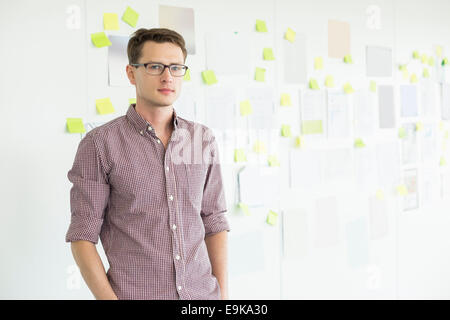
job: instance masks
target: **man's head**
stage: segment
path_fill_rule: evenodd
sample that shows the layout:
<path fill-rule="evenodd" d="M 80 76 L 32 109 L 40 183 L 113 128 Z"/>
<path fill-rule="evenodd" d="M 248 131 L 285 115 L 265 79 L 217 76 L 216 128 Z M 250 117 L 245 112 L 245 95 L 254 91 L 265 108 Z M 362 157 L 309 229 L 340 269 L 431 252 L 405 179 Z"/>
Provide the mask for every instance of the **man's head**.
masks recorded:
<path fill-rule="evenodd" d="M 136 86 L 136 91 L 137 95 L 148 104 L 157 107 L 163 107 L 172 105 L 174 101 L 178 98 L 183 80 L 183 76 L 175 76 L 183 73 L 177 73 L 181 70 L 177 66 L 173 66 L 172 69 L 162 67 L 157 64 L 170 65 L 184 65 L 187 54 L 183 37 L 175 31 L 163 28 L 156 28 L 152 29 L 138 29 L 129 40 L 127 51 L 129 63 L 127 67 L 127 74 L 131 83 Z M 145 66 L 136 64 L 146 64 L 151 62 L 152 64 Z M 159 75 L 157 70 L 163 70 L 163 73 Z"/>

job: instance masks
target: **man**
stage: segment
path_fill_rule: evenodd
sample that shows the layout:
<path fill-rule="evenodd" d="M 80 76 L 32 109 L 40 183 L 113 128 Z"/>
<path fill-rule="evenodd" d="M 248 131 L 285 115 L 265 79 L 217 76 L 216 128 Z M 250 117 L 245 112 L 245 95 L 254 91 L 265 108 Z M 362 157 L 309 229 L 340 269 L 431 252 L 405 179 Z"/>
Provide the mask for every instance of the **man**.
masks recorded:
<path fill-rule="evenodd" d="M 227 299 L 227 232 L 231 229 L 225 216 L 226 206 L 217 144 L 210 130 L 205 126 L 179 117 L 172 105 L 180 93 L 183 77 L 188 67 L 184 65 L 187 54 L 183 37 L 170 29 L 138 29 L 128 43 L 129 64 L 126 69 L 129 80 L 136 88 L 136 104 L 130 105 L 126 114 L 88 132 L 79 145 L 72 169 L 68 173 L 68 178 L 73 184 L 71 191 L 71 221 L 65 240 L 70 242 L 74 258 L 85 281 L 96 299 Z M 110 266 L 107 274 L 96 250 L 99 235 Z"/>

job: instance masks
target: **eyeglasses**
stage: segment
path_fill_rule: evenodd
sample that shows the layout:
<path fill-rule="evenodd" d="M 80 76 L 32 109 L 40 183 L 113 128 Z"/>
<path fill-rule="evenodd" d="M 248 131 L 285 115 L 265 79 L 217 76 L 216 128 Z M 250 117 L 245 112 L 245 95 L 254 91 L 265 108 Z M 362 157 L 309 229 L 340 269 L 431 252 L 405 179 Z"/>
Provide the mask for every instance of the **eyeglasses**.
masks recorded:
<path fill-rule="evenodd" d="M 188 68 L 186 65 L 176 64 L 167 65 L 160 63 L 148 62 L 150 63 L 136 64 L 130 64 L 133 66 L 137 68 L 140 66 L 144 66 L 146 72 L 151 75 L 162 75 L 165 70 L 165 68 L 168 68 L 172 76 L 176 77 L 180 77 L 185 75 Z"/>

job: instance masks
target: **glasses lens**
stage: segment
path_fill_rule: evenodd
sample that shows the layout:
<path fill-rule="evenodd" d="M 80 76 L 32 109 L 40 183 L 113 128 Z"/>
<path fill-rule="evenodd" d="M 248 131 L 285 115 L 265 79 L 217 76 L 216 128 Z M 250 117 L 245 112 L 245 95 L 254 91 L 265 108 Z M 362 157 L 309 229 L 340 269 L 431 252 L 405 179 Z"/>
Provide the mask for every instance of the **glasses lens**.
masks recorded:
<path fill-rule="evenodd" d="M 171 65 L 170 67 L 170 71 L 173 76 L 184 76 L 186 71 L 186 67 L 183 65 Z"/>
<path fill-rule="evenodd" d="M 164 69 L 164 66 L 160 64 L 148 64 L 146 69 L 149 74 L 153 75 L 157 75 L 161 74 L 163 69 Z"/>

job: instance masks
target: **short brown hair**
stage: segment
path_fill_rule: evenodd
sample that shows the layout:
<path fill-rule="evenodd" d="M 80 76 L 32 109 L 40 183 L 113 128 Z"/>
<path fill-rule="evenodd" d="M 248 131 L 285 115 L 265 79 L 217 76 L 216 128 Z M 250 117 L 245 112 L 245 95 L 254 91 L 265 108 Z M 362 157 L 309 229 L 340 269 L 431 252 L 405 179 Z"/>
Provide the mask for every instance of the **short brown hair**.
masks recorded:
<path fill-rule="evenodd" d="M 141 51 L 143 46 L 146 41 L 153 41 L 158 43 L 162 43 L 169 42 L 174 44 L 180 47 L 183 53 L 184 59 L 185 61 L 187 56 L 187 51 L 185 47 L 185 43 L 184 39 L 180 34 L 175 31 L 169 29 L 163 28 L 155 28 L 149 29 L 141 28 L 134 32 L 133 36 L 129 40 L 127 48 L 127 52 L 128 56 L 129 64 L 137 63 L 141 55 Z"/>

